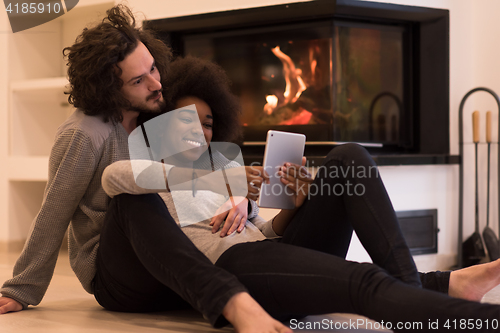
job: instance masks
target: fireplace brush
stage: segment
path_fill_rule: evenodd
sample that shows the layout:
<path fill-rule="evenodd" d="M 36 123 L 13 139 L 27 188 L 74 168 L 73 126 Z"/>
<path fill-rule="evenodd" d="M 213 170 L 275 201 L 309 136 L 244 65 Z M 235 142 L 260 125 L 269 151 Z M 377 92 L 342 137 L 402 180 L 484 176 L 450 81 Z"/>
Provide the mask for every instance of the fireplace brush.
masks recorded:
<path fill-rule="evenodd" d="M 473 140 L 475 147 L 475 231 L 463 244 L 463 262 L 464 266 L 470 266 L 479 263 L 485 256 L 484 248 L 481 236 L 479 232 L 479 211 L 478 188 L 478 146 L 480 134 L 479 133 L 479 111 L 474 111 L 472 115 L 473 131 Z"/>

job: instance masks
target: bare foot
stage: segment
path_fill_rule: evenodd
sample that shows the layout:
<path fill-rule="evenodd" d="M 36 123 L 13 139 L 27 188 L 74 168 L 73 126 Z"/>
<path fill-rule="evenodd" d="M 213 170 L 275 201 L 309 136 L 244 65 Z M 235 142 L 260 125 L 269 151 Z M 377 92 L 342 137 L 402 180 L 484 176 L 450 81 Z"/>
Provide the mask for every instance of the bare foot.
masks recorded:
<path fill-rule="evenodd" d="M 227 303 L 222 312 L 225 317 L 234 327 L 237 333 L 292 333 L 292 330 L 273 318 L 246 292 L 242 292 L 233 296 Z"/>
<path fill-rule="evenodd" d="M 474 301 L 480 301 L 486 293 L 495 287 L 500 284 L 500 259 L 496 260 L 496 261 L 479 265 L 468 267 L 460 270 L 454 271 L 450 274 L 449 290 L 448 294 L 453 297 Z"/>

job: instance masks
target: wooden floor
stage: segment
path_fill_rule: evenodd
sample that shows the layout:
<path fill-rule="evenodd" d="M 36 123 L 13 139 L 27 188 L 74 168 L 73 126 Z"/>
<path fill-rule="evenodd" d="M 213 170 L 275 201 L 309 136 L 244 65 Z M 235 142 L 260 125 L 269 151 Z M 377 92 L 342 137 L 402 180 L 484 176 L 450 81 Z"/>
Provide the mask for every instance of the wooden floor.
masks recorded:
<path fill-rule="evenodd" d="M 104 332 L 108 333 L 137 332 L 143 333 L 156 332 L 170 333 L 175 332 L 189 333 L 220 332 L 233 332 L 233 328 L 213 329 L 196 311 L 185 311 L 144 314 L 117 313 L 104 310 L 98 305 L 93 296 L 86 293 L 71 270 L 66 253 L 62 253 L 58 262 L 53 280 L 41 304 L 28 310 L 0 316 L 0 333 L 42 333 L 46 332 L 55 333 L 75 333 Z M 374 323 L 359 316 L 344 314 L 332 314 L 321 316 L 309 316 L 302 321 L 305 323 L 321 322 L 325 319 L 331 323 L 336 323 L 338 327 L 343 322 L 355 321 L 359 319 L 365 320 L 373 325 Z M 0 254 L 0 284 L 12 275 L 12 269 L 18 254 Z M 488 294 L 483 301 L 500 304 L 500 287 L 498 287 Z M 333 329 L 308 330 L 304 329 L 295 331 L 306 332 L 331 332 L 340 331 Z M 373 332 L 369 329 L 356 329 L 351 332 Z M 339 330 L 343 332 L 349 332 L 352 330 Z"/>

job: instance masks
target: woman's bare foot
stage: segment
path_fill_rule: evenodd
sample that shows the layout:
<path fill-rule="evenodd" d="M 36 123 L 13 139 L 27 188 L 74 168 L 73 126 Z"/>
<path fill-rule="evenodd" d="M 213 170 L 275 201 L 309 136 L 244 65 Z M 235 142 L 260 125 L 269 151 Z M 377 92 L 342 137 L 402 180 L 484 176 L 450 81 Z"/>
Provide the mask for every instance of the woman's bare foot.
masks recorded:
<path fill-rule="evenodd" d="M 450 274 L 449 290 L 448 294 L 453 297 L 474 301 L 480 301 L 486 293 L 495 287 L 500 284 L 500 259 L 493 262 L 469 267 L 460 270 L 454 271 Z"/>
<path fill-rule="evenodd" d="M 222 312 L 225 317 L 234 327 L 237 333 L 292 333 L 292 330 L 273 318 L 246 292 L 242 292 L 233 296 L 227 303 Z"/>

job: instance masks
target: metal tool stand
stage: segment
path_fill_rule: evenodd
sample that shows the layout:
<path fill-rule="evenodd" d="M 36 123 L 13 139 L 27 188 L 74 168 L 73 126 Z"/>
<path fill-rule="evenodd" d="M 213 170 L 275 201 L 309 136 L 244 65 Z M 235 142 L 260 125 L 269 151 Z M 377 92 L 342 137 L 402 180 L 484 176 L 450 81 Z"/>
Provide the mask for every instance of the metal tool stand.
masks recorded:
<path fill-rule="evenodd" d="M 462 99 L 459 108 L 459 154 L 460 158 L 459 169 L 459 209 L 458 242 L 458 269 L 463 268 L 462 248 L 463 238 L 463 211 L 464 175 L 464 151 L 463 144 L 464 146 L 463 133 L 463 108 L 469 96 L 478 91 L 483 91 L 492 95 L 497 103 L 499 116 L 498 132 L 500 136 L 500 98 L 495 92 L 488 88 L 482 87 L 471 89 Z M 500 182 L 500 144 L 498 144 L 498 163 L 497 167 L 498 175 L 498 181 Z M 497 186 L 498 192 L 498 206 L 500 209 L 500 184 Z M 499 219 L 499 232 L 500 230 L 500 217 Z"/>

